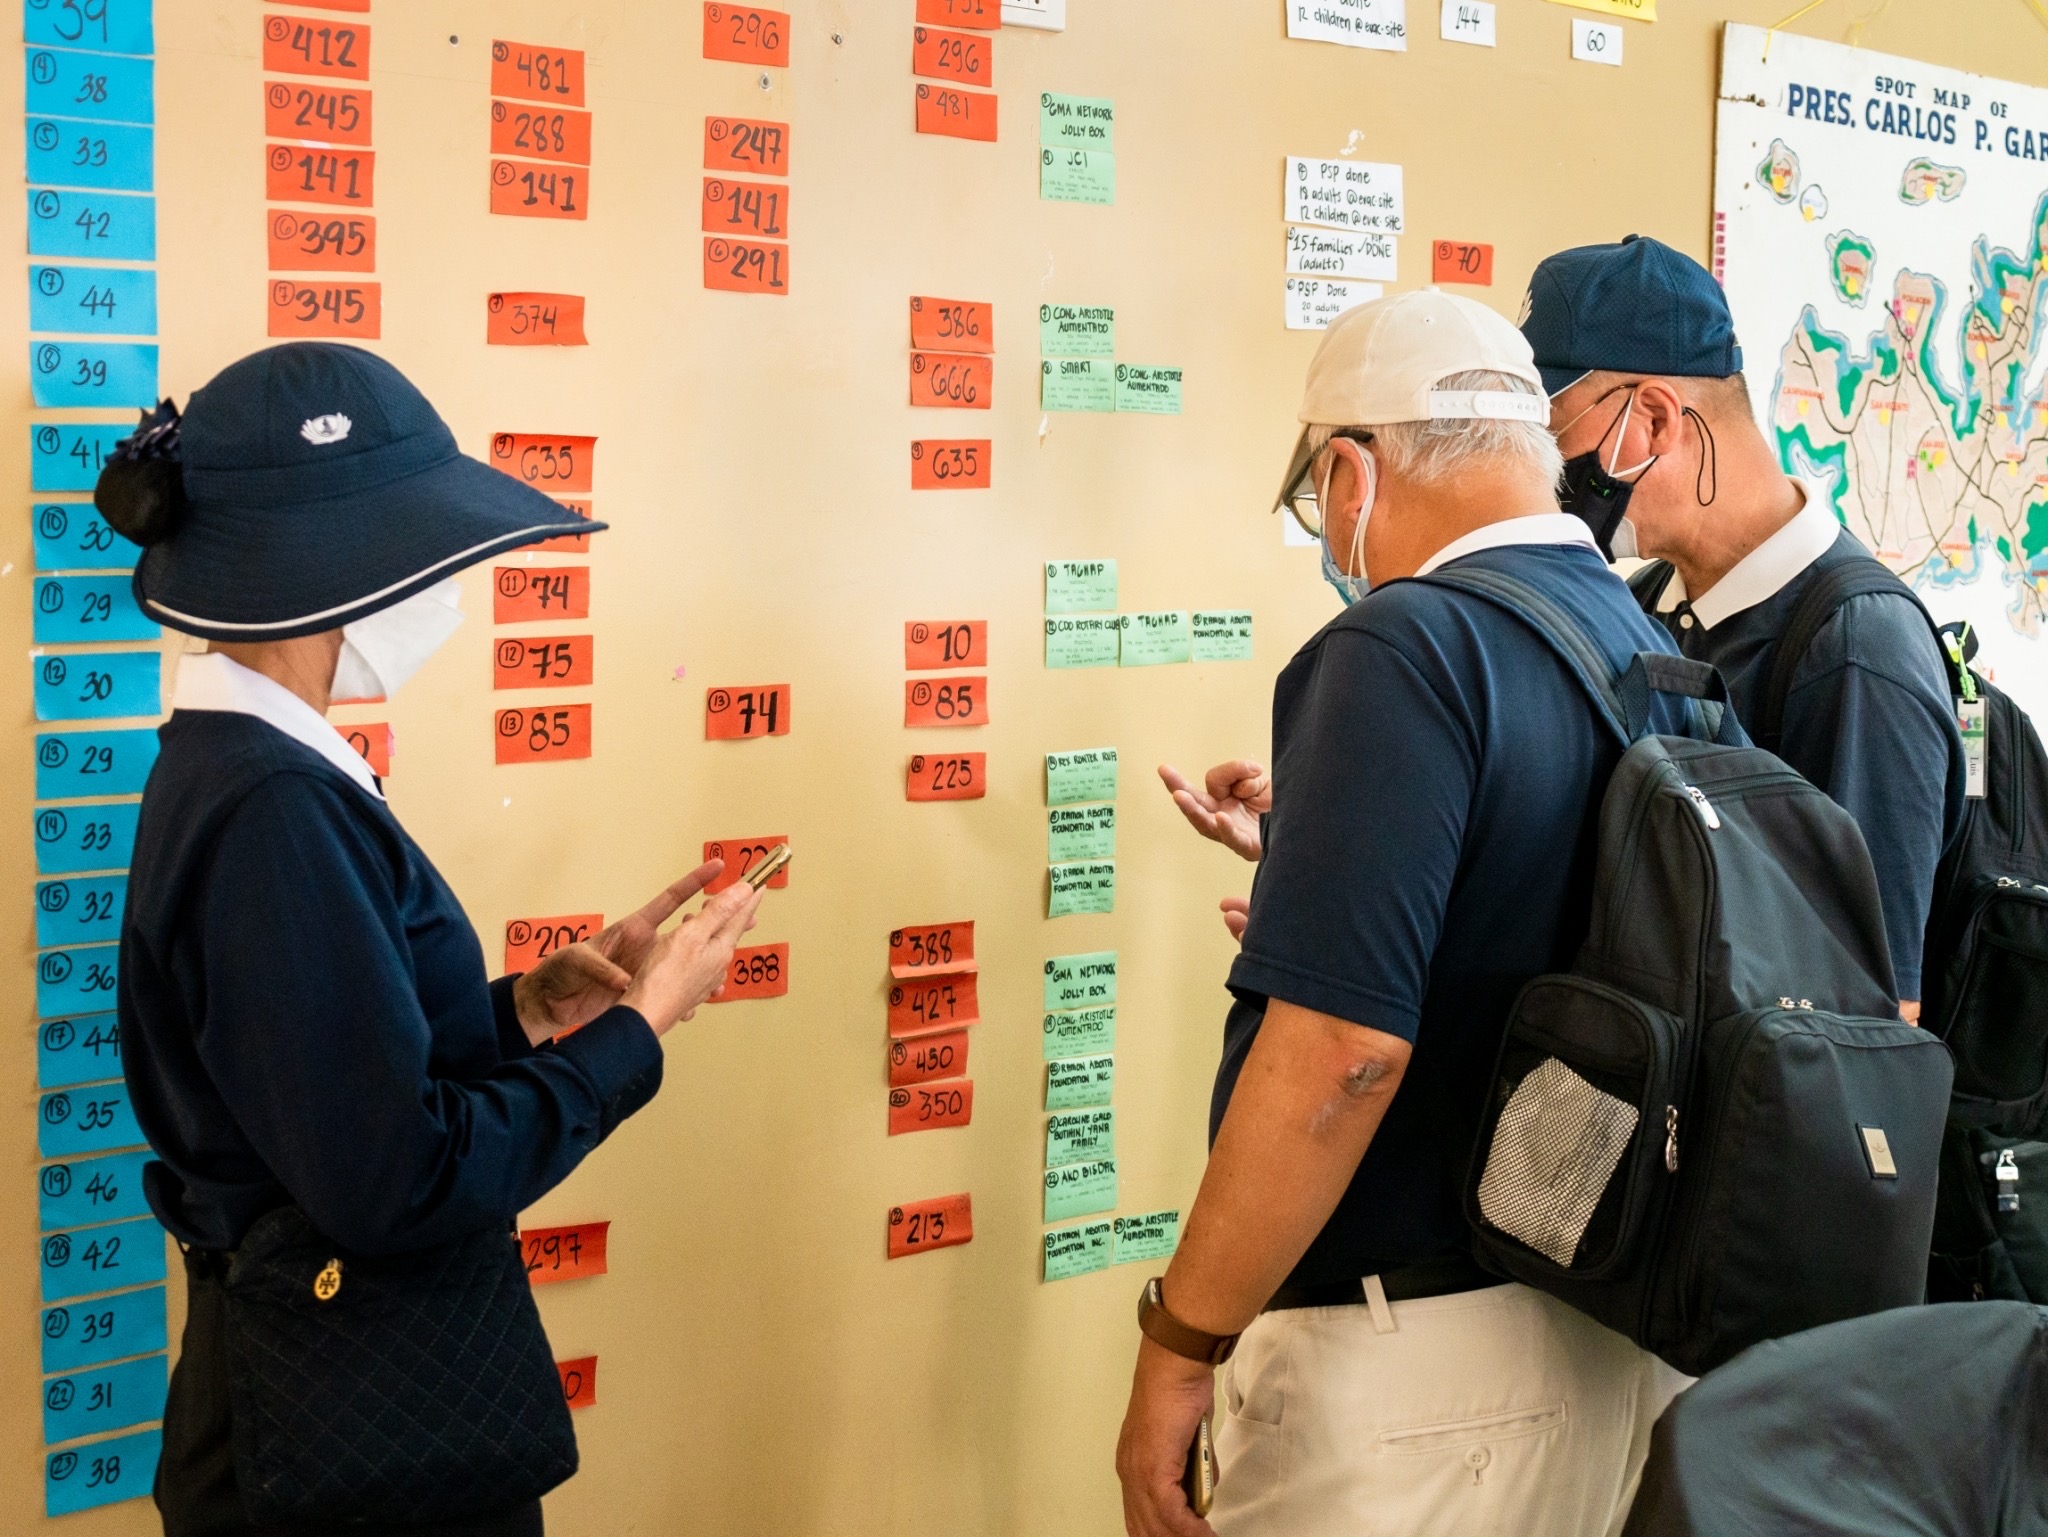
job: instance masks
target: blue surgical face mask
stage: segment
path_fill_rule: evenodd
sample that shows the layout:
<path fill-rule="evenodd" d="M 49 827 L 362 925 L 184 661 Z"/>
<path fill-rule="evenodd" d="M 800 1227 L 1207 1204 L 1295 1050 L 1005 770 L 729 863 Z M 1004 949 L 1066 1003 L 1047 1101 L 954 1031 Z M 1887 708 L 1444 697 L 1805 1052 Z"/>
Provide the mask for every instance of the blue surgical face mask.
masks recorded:
<path fill-rule="evenodd" d="M 1366 490 L 1354 530 L 1348 566 L 1360 574 L 1353 575 L 1338 563 L 1329 545 L 1329 520 L 1324 516 L 1322 537 L 1319 541 L 1322 576 L 1338 594 L 1346 607 L 1360 601 L 1370 591 L 1369 577 L 1364 574 L 1362 551 L 1365 528 L 1376 498 L 1376 465 L 1370 452 L 1360 451 L 1365 466 Z M 1327 509 L 1329 484 L 1334 475 L 1335 457 L 1333 453 L 1318 494 L 1318 509 Z"/>

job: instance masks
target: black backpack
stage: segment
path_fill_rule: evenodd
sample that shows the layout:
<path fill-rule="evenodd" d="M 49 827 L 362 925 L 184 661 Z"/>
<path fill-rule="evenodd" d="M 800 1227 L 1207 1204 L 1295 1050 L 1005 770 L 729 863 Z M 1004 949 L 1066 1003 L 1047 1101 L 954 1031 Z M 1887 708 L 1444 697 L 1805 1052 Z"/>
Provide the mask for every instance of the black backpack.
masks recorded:
<path fill-rule="evenodd" d="M 1424 578 L 1494 602 L 1525 621 L 1567 661 L 1626 748 L 1602 800 L 1591 929 L 1571 973 L 1533 979 L 1511 1009 L 1463 1196 L 1476 1256 L 1487 1269 L 1550 1293 L 1696 1376 L 1761 1340 L 1921 1300 L 1951 1068 L 1941 1042 L 1897 1018 L 1881 909 L 1864 840 L 1849 815 L 1773 755 L 1744 745 L 1714 668 L 1665 653 L 1643 653 L 1619 680 L 1574 618 L 1524 583 L 1496 572 L 1462 569 Z M 1694 714 L 1697 737 L 1647 735 L 1651 694 L 1660 692 L 1708 702 Z"/>

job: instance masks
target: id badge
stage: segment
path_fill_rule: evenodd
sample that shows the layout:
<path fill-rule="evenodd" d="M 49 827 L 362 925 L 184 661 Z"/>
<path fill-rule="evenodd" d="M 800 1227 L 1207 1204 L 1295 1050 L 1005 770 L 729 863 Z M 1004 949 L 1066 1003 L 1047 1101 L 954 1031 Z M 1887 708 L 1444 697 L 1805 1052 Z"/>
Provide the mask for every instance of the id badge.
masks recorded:
<path fill-rule="evenodd" d="M 1980 700 L 1957 703 L 1957 719 L 1964 746 L 1966 765 L 1966 795 L 1971 798 L 1984 798 L 1987 792 L 1988 721 L 1985 701 Z"/>

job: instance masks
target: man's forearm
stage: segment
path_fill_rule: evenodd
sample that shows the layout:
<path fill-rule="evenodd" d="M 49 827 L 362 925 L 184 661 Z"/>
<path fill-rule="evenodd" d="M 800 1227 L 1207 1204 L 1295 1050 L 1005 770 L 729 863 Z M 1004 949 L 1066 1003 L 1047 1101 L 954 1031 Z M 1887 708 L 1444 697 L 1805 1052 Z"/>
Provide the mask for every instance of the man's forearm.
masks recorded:
<path fill-rule="evenodd" d="M 1384 1116 L 1410 1055 L 1410 1044 L 1398 1037 L 1275 1000 L 1244 1063 L 1179 1246 L 1162 1287 L 1169 1312 L 1194 1327 L 1218 1334 L 1240 1333 L 1270 1299 L 1337 1205 Z"/>

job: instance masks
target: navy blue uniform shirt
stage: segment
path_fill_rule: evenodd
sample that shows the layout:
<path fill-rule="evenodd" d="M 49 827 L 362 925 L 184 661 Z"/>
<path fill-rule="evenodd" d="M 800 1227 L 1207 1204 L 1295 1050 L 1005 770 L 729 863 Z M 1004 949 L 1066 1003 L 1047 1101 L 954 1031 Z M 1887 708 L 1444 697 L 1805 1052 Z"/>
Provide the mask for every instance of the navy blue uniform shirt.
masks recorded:
<path fill-rule="evenodd" d="M 118 1013 L 125 1069 L 137 1117 L 158 1160 L 144 1174 L 152 1210 L 178 1239 L 203 1248 L 231 1249 L 264 1211 L 294 1201 L 342 1247 L 371 1254 L 423 1249 L 511 1219 L 554 1185 L 659 1087 L 663 1058 L 657 1039 L 637 1011 L 615 1007 L 566 1040 L 535 1051 L 515 1020 L 509 979 L 489 984 L 478 940 L 449 888 L 381 801 L 309 747 L 250 714 L 178 709 L 160 730 L 162 748 L 143 797 L 122 937 Z"/>
<path fill-rule="evenodd" d="M 1276 681 L 1273 722 L 1274 806 L 1267 818 L 1247 933 L 1229 979 L 1235 997 L 1212 1104 L 1212 1142 L 1270 997 L 1341 1018 L 1412 1042 L 1413 1056 L 1383 1122 L 1332 1216 L 1289 1278 L 1301 1285 L 1357 1278 L 1468 1246 L 1460 1194 L 1509 1007 L 1526 980 L 1571 965 L 1589 924 L 1598 809 L 1623 745 L 1550 645 L 1513 615 L 1477 597 L 1407 580 L 1374 590 L 1308 641 Z M 1674 648 L 1590 546 L 1520 545 L 1480 551 L 1450 563 L 1516 574 L 1576 615 L 1621 672 L 1636 653 Z M 1681 729 L 1681 708 L 1659 697 L 1651 726 L 1662 733 Z"/>

